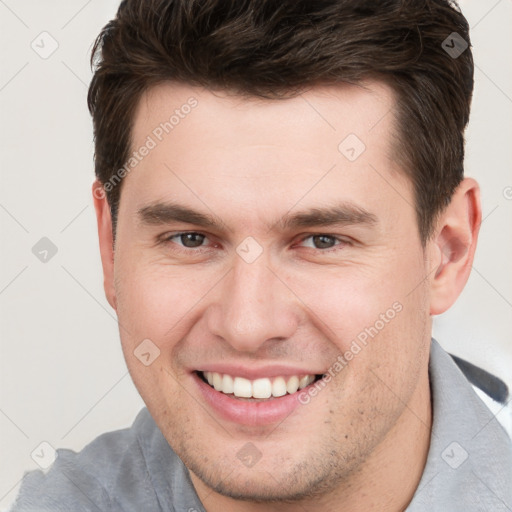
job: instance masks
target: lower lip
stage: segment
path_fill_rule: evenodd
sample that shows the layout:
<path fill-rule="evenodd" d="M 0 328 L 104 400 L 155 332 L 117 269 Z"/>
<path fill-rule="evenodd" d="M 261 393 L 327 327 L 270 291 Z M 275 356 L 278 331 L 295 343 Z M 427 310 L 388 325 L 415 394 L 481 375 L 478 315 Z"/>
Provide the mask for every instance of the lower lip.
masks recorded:
<path fill-rule="evenodd" d="M 193 376 L 198 385 L 201 392 L 207 402 L 216 412 L 221 417 L 232 422 L 244 425 L 253 426 L 268 425 L 283 421 L 291 414 L 300 403 L 298 399 L 299 392 L 286 395 L 266 401 L 254 402 L 237 399 L 216 390 L 206 383 L 195 372 Z"/>

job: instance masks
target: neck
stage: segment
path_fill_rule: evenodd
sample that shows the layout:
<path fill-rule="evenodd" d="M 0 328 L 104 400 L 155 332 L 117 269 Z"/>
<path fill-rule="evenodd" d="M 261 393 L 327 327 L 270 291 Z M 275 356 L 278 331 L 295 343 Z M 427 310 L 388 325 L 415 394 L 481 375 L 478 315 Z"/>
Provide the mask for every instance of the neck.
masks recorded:
<path fill-rule="evenodd" d="M 397 422 L 360 469 L 354 473 L 350 481 L 344 481 L 333 491 L 321 497 L 296 503 L 255 503 L 239 501 L 219 494 L 213 491 L 191 472 L 191 478 L 198 494 L 207 512 L 291 512 L 300 509 L 309 512 L 336 510 L 342 504 L 344 512 L 366 512 L 370 511 L 389 512 L 400 512 L 406 509 L 412 498 L 421 478 L 427 458 L 430 442 L 432 415 L 428 368 L 425 368 L 424 374 Z"/>

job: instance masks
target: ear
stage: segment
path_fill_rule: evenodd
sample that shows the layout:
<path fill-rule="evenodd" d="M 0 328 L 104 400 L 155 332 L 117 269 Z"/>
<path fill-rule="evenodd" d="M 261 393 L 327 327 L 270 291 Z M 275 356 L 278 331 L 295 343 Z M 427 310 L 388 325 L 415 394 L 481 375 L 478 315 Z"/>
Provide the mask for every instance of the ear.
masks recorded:
<path fill-rule="evenodd" d="M 114 281 L 114 251 L 111 213 L 104 189 L 101 183 L 96 179 L 92 187 L 92 192 L 95 210 L 96 211 L 99 242 L 104 279 L 104 288 L 107 300 L 115 311 L 117 307 L 115 292 Z"/>
<path fill-rule="evenodd" d="M 465 178 L 457 188 L 449 204 L 439 218 L 434 236 L 431 241 L 437 262 L 437 268 L 431 284 L 431 291 L 430 314 L 435 315 L 441 314 L 450 308 L 459 296 L 467 282 L 472 267 L 482 215 L 480 199 L 480 191 L 478 183 L 473 178 Z"/>

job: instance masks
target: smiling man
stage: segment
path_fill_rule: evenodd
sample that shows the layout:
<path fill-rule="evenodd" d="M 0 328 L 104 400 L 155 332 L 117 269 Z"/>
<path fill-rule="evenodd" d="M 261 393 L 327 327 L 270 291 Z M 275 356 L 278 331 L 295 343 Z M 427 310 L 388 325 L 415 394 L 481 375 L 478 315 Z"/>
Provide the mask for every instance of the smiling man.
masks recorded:
<path fill-rule="evenodd" d="M 146 405 L 131 428 L 99 437 L 78 454 L 63 449 L 49 474 L 33 473 L 26 478 L 14 510 L 205 511 L 441 511 L 511 510 L 512 458 L 510 440 L 448 354 L 431 338 L 432 317 L 449 309 L 461 292 L 470 274 L 481 218 L 478 184 L 463 175 L 463 131 L 468 121 L 473 69 L 466 21 L 455 6 L 441 0 L 366 2 L 344 0 L 306 1 L 127 0 L 101 34 L 93 51 L 97 67 L 88 96 L 95 129 L 97 179 L 93 186 L 106 296 L 119 318 L 121 342 L 129 372 Z"/>

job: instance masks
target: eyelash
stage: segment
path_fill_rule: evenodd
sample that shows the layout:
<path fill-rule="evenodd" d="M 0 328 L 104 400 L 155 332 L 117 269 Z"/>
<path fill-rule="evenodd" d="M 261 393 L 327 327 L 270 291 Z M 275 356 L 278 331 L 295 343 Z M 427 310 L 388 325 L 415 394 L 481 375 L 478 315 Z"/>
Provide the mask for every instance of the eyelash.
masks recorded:
<path fill-rule="evenodd" d="M 192 252 L 201 252 L 205 250 L 203 245 L 193 248 L 188 248 L 172 242 L 172 239 L 191 234 L 203 236 L 208 240 L 208 236 L 200 232 L 193 231 L 189 232 L 180 232 L 164 236 L 159 242 L 162 244 L 172 244 L 178 247 L 178 251 L 190 254 Z M 319 251 L 323 253 L 327 253 L 336 251 L 340 249 L 339 246 L 344 246 L 350 244 L 350 242 L 337 236 L 324 233 L 313 233 L 302 237 L 299 241 L 301 243 L 310 238 L 323 236 L 331 238 L 339 243 L 332 247 L 324 249 L 314 248 L 310 248 Z"/>

